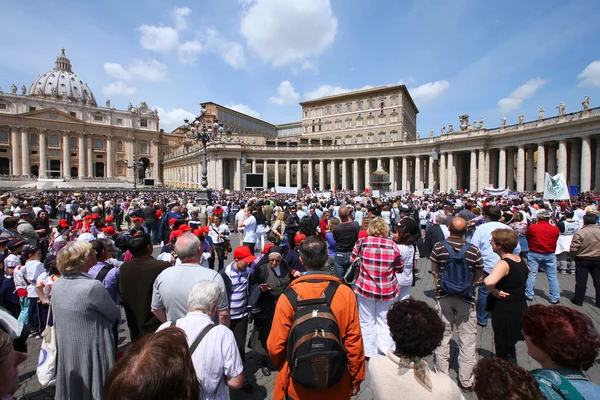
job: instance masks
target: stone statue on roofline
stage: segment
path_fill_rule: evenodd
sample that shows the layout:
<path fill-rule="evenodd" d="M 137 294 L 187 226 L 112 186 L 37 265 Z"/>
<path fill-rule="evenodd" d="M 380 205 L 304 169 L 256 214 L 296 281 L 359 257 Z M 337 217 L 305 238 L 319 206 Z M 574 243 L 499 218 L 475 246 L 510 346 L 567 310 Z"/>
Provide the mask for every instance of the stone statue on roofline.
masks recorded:
<path fill-rule="evenodd" d="M 465 131 L 469 129 L 469 116 L 468 114 L 464 114 L 459 116 L 460 125 L 460 129 L 461 131 Z"/>
<path fill-rule="evenodd" d="M 544 119 L 544 115 L 545 111 L 543 107 L 540 107 L 538 118 L 539 120 L 543 120 Z"/>
<path fill-rule="evenodd" d="M 429 132 L 429 138 L 433 138 L 434 134 L 434 130 L 432 127 Z"/>
<path fill-rule="evenodd" d="M 590 100 L 589 96 L 586 95 L 583 100 L 582 105 L 583 110 L 588 110 L 590 107 Z"/>
<path fill-rule="evenodd" d="M 474 120 L 471 126 L 472 131 L 473 130 L 477 130 L 477 122 L 478 121 Z"/>
<path fill-rule="evenodd" d="M 560 116 L 564 116 L 566 113 L 565 108 L 566 110 L 566 106 L 565 103 L 561 101 L 561 103 L 556 107 L 558 110 Z"/>
<path fill-rule="evenodd" d="M 449 123 L 448 128 L 448 133 L 452 133 L 454 132 L 453 128 L 453 124 L 451 123 Z"/>
<path fill-rule="evenodd" d="M 12 94 L 16 94 L 17 92 L 17 86 L 14 84 L 11 85 L 11 90 Z"/>
<path fill-rule="evenodd" d="M 417 130 L 416 134 L 416 138 L 419 139 L 420 139 L 421 134 L 420 131 L 421 130 Z"/>
<path fill-rule="evenodd" d="M 441 127 L 440 132 L 441 135 L 445 135 L 446 134 L 445 127 L 446 129 L 445 125 Z"/>
<path fill-rule="evenodd" d="M 478 129 L 484 129 L 484 118 L 482 117 L 479 122 Z"/>
<path fill-rule="evenodd" d="M 110 99 L 107 99 L 106 102 L 106 107 L 109 108 L 111 107 L 111 103 Z"/>
<path fill-rule="evenodd" d="M 518 117 L 519 124 L 523 124 L 524 122 L 524 114 L 522 111 Z"/>
<path fill-rule="evenodd" d="M 22 85 L 21 89 L 21 93 L 22 95 L 26 95 L 26 86 L 24 85 Z"/>
<path fill-rule="evenodd" d="M 501 127 L 505 127 L 506 125 L 506 118 L 503 114 L 501 121 Z"/>

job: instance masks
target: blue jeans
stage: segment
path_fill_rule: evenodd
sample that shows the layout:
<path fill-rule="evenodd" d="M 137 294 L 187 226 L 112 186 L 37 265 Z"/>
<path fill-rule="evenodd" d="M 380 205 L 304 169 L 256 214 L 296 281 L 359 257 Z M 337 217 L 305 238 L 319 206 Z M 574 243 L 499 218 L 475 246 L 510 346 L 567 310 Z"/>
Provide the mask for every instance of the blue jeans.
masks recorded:
<path fill-rule="evenodd" d="M 539 267 L 544 267 L 549 281 L 550 298 L 550 302 L 554 303 L 558 301 L 560 297 L 560 291 L 557 276 L 556 254 L 552 253 L 537 253 L 529 251 L 528 260 L 531 271 L 528 278 L 525 293 L 526 297 L 531 298 L 534 296 L 534 291 L 536 279 Z"/>
<path fill-rule="evenodd" d="M 335 276 L 341 279 L 344 275 L 346 271 L 350 264 L 350 260 L 351 252 L 337 252 L 333 262 L 334 264 L 334 268 Z"/>
<path fill-rule="evenodd" d="M 29 315 L 30 299 L 27 297 L 19 297 L 19 302 L 21 309 L 20 316 L 19 314 L 18 320 L 22 323 L 27 325 L 29 322 Z"/>
<path fill-rule="evenodd" d="M 486 309 L 486 304 L 489 293 L 483 282 L 478 286 L 477 310 L 477 323 L 481 325 L 486 326 L 488 321 L 488 312 L 484 309 Z M 484 279 L 490 274 L 488 273 L 484 272 Z"/>

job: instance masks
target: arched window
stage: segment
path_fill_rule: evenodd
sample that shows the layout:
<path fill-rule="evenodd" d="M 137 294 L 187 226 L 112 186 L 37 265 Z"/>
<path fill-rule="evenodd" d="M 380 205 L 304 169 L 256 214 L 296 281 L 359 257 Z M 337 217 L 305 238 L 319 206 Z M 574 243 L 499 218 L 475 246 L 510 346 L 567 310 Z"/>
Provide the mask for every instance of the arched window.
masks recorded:
<path fill-rule="evenodd" d="M 122 152 L 123 150 L 123 143 L 122 141 L 118 141 L 117 144 L 117 150 L 118 152 Z"/>
<path fill-rule="evenodd" d="M 77 149 L 78 147 L 78 139 L 74 137 L 71 137 L 70 140 L 70 149 L 73 150 Z"/>
<path fill-rule="evenodd" d="M 58 135 L 54 134 L 50 136 L 50 146 L 59 146 L 59 140 Z"/>
<path fill-rule="evenodd" d="M 8 143 L 8 132 L 4 130 L 0 130 L 0 142 L 6 143 L 7 141 Z"/>
<path fill-rule="evenodd" d="M 31 146 L 38 146 L 38 135 L 36 134 L 31 134 L 30 137 L 30 142 Z"/>
<path fill-rule="evenodd" d="M 146 143 L 142 143 L 141 146 L 141 153 L 145 154 L 148 153 L 148 144 Z"/>
<path fill-rule="evenodd" d="M 103 143 L 102 139 L 96 139 L 95 142 L 94 148 L 97 149 L 103 149 Z"/>

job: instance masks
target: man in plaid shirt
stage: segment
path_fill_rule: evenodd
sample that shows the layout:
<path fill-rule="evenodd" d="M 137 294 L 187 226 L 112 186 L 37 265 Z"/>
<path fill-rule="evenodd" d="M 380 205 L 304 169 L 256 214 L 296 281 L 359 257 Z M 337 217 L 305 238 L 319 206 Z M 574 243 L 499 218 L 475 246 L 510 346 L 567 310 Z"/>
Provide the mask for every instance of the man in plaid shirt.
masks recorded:
<path fill-rule="evenodd" d="M 355 291 L 357 298 L 361 328 L 365 350 L 365 356 L 370 357 L 377 353 L 385 355 L 393 345 L 387 322 L 387 312 L 392 304 L 398 297 L 400 289 L 395 273 L 401 273 L 403 269 L 400 251 L 396 245 L 389 237 L 389 225 L 380 217 L 376 217 L 369 222 L 368 236 L 356 244 L 352 253 L 351 262 L 360 257 L 363 263 L 356 284 Z"/>

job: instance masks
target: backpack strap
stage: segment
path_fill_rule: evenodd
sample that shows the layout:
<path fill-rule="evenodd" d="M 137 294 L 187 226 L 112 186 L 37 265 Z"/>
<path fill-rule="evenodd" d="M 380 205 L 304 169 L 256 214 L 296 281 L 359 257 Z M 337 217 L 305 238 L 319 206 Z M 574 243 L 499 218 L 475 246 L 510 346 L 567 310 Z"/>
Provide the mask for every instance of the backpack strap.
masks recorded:
<path fill-rule="evenodd" d="M 109 265 L 105 265 L 99 272 L 96 277 L 95 279 L 101 282 L 103 282 L 107 275 L 113 267 L 114 266 Z"/>
<path fill-rule="evenodd" d="M 190 347 L 189 351 L 191 356 L 197 348 L 200 343 L 210 330 L 214 328 L 216 326 L 212 323 L 211 322 L 208 326 L 203 329 L 194 341 Z"/>
<path fill-rule="evenodd" d="M 466 243 L 457 254 L 455 251 L 452 247 L 446 240 L 442 240 L 441 242 L 449 253 L 449 257 L 456 258 L 463 258 L 470 247 L 471 243 Z"/>
<path fill-rule="evenodd" d="M 316 304 L 325 304 L 330 305 L 333 298 L 339 286 L 339 282 L 334 281 L 330 281 L 322 296 L 318 298 L 309 299 L 303 300 L 298 300 L 298 295 L 293 289 L 289 287 L 285 290 L 283 294 L 285 295 L 292 306 L 295 313 L 297 310 L 298 306 L 304 306 Z M 303 282 L 323 282 L 326 280 L 307 280 Z"/>
<path fill-rule="evenodd" d="M 442 240 L 441 242 L 444 247 L 445 247 L 449 254 L 449 257 L 454 257 L 458 255 L 446 240 Z"/>
<path fill-rule="evenodd" d="M 461 258 L 464 257 L 466 253 L 470 247 L 471 244 L 470 243 L 466 243 L 458 254 L 457 256 Z"/>

